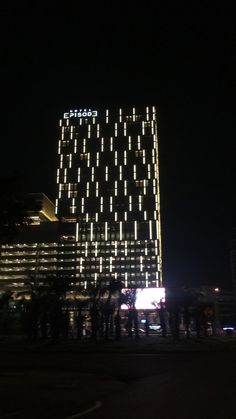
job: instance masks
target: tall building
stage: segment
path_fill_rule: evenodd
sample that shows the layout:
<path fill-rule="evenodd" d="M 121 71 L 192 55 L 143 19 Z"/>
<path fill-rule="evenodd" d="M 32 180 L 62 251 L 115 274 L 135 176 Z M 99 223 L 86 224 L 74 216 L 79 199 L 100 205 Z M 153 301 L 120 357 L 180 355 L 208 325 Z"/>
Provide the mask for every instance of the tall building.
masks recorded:
<path fill-rule="evenodd" d="M 58 223 L 55 214 L 55 206 L 45 194 L 41 193 L 26 194 L 24 198 L 28 209 L 26 214 L 32 221 L 30 228 L 22 231 L 9 239 L 0 243 L 0 293 L 7 289 L 19 291 L 27 287 L 30 281 L 39 281 L 48 276 L 53 276 L 64 275 L 63 270 L 58 271 L 57 265 L 64 253 L 64 243 L 58 243 Z"/>
<path fill-rule="evenodd" d="M 63 266 L 67 265 L 69 276 L 86 288 L 89 283 L 95 283 L 100 279 L 106 280 L 117 279 L 122 281 L 126 287 L 161 287 L 162 283 L 159 173 L 158 164 L 158 146 L 156 112 L 155 106 L 142 108 L 108 109 L 95 110 L 87 109 L 73 110 L 65 113 L 60 121 L 60 136 L 58 146 L 59 159 L 57 173 L 58 195 L 56 202 L 56 215 L 61 223 L 60 240 L 72 248 L 64 253 Z"/>

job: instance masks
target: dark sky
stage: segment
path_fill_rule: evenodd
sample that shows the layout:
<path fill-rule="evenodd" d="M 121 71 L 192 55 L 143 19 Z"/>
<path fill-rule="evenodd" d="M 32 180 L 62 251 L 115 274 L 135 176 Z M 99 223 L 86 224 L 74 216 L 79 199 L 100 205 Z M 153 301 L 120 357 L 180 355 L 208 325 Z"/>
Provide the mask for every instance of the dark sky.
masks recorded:
<path fill-rule="evenodd" d="M 229 243 L 235 227 L 236 210 L 235 195 L 235 97 L 236 43 L 234 14 L 231 8 L 211 8 L 206 1 L 204 6 L 167 9 L 157 7 L 150 1 L 146 6 L 127 9 L 116 6 L 110 9 L 100 5 L 96 11 L 91 5 L 88 9 L 62 11 L 56 7 L 52 10 L 1 10 L 1 137 L 0 178 L 16 173 L 23 179 L 25 191 L 30 192 L 44 191 L 53 201 L 55 197 L 56 161 L 58 134 L 58 121 L 63 112 L 74 107 L 93 107 L 118 105 L 155 104 L 158 109 L 158 126 L 160 149 L 161 204 L 162 216 L 164 279 L 167 285 L 184 285 L 217 284 L 221 286 L 230 286 L 230 272 Z"/>

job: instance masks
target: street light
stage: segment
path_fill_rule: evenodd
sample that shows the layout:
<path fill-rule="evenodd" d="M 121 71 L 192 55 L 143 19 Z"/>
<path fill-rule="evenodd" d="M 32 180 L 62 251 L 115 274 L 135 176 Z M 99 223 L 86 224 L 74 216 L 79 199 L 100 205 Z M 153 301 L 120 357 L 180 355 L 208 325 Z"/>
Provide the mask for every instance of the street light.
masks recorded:
<path fill-rule="evenodd" d="M 214 289 L 213 295 L 214 301 L 214 334 L 216 335 L 218 334 L 221 327 L 220 325 L 219 316 L 219 308 L 218 304 L 217 293 L 219 293 L 220 289 L 217 287 L 215 288 Z"/>

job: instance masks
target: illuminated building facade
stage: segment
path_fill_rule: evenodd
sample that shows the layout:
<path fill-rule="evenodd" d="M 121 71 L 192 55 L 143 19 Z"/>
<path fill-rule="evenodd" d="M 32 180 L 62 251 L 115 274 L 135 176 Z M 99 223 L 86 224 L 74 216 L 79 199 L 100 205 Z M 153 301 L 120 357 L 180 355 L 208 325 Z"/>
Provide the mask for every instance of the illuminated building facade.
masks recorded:
<path fill-rule="evenodd" d="M 24 289 L 27 283 L 31 281 L 39 281 L 47 276 L 58 276 L 58 264 L 64 252 L 64 247 L 63 243 L 58 243 L 58 221 L 55 215 L 55 206 L 45 194 L 41 193 L 32 193 L 25 196 L 26 202 L 30 202 L 26 215 L 30 218 L 32 222 L 29 230 L 22 231 L 12 238 L 10 242 L 5 243 L 0 243 L 0 292 L 6 288 L 14 290 Z"/>
<path fill-rule="evenodd" d="M 60 122 L 60 135 L 58 147 L 59 160 L 57 174 L 58 196 L 56 200 L 56 214 L 60 222 L 60 241 L 68 244 L 71 248 L 72 253 L 68 252 L 67 261 L 66 254 L 62 263 L 68 267 L 69 275 L 86 288 L 89 282 L 94 284 L 101 279 L 106 280 L 117 279 L 122 281 L 126 287 L 160 287 L 162 283 L 161 242 L 158 155 L 158 145 L 156 115 L 155 107 L 94 110 L 74 110 L 64 114 Z"/>

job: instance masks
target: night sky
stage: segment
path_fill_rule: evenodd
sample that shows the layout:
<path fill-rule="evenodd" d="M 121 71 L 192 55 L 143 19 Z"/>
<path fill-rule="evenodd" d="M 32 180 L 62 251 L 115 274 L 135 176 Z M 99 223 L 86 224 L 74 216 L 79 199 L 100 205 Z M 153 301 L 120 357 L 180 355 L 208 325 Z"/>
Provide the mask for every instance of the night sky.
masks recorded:
<path fill-rule="evenodd" d="M 163 255 L 164 280 L 166 285 L 188 285 L 215 284 L 228 288 L 231 284 L 229 246 L 236 223 L 235 182 L 235 99 L 236 41 L 234 15 L 231 7 L 219 9 L 210 6 L 185 8 L 162 9 L 149 2 L 146 6 L 133 8 L 104 7 L 62 11 L 58 7 L 53 10 L 1 10 L 1 137 L 0 178 L 16 174 L 22 179 L 25 192 L 44 192 L 54 201 L 56 193 L 56 184 L 58 121 L 62 113 L 74 107 L 86 107 L 140 105 L 156 105 L 158 109 Z"/>

